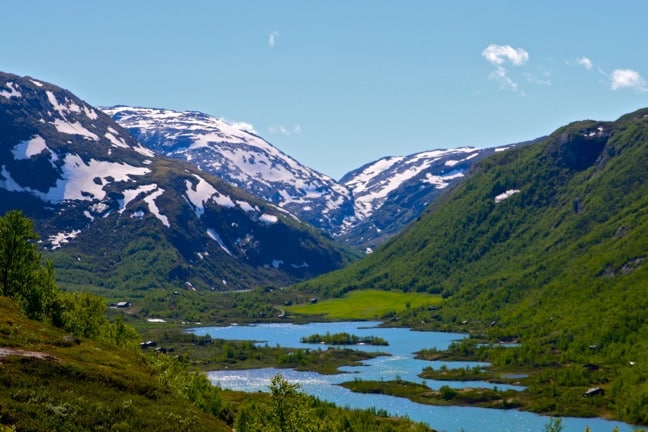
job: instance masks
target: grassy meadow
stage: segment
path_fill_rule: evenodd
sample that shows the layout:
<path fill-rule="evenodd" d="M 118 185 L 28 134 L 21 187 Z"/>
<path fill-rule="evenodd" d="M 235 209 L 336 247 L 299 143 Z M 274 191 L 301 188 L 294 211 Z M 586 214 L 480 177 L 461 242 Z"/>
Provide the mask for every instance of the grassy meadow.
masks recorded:
<path fill-rule="evenodd" d="M 395 312 L 400 312 L 410 308 L 416 308 L 428 306 L 438 306 L 442 301 L 442 297 L 428 294 L 375 290 L 359 290 L 347 293 L 343 297 L 312 303 L 289 306 L 285 308 L 287 312 L 294 314 L 317 315 L 323 315 L 332 319 L 353 319 L 360 320 L 381 318 Z"/>

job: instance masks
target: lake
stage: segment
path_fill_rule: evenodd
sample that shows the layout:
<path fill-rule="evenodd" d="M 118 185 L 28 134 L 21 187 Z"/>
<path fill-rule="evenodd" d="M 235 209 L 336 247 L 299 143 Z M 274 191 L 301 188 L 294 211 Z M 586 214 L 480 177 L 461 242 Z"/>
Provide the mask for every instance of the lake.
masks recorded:
<path fill-rule="evenodd" d="M 439 407 L 415 403 L 403 398 L 381 395 L 354 393 L 336 384 L 357 378 L 365 380 L 392 380 L 397 378 L 418 383 L 423 381 L 418 375 L 424 367 L 430 366 L 438 369 L 445 364 L 448 368 L 471 367 L 486 364 L 474 362 L 447 362 L 416 360 L 413 353 L 425 348 L 446 349 L 451 342 L 465 338 L 466 334 L 414 331 L 404 328 L 379 328 L 380 322 L 337 322 L 299 325 L 283 323 L 248 326 L 208 327 L 191 329 L 194 334 L 229 340 L 251 340 L 263 345 L 297 348 L 326 349 L 329 345 L 300 343 L 300 339 L 314 334 L 337 333 L 344 332 L 360 336 L 378 336 L 388 341 L 389 346 L 355 345 L 354 349 L 371 352 L 388 352 L 390 356 L 380 356 L 364 362 L 362 366 L 344 367 L 340 369 L 345 373 L 334 375 L 322 375 L 318 373 L 269 368 L 240 371 L 229 370 L 209 372 L 208 376 L 214 384 L 229 389 L 250 392 L 267 391 L 272 377 L 279 373 L 290 382 L 300 384 L 304 392 L 343 407 L 383 409 L 395 416 L 406 416 L 413 420 L 423 422 L 440 431 L 491 432 L 542 432 L 549 418 L 535 414 L 514 410 L 503 410 L 467 407 Z M 629 432 L 637 429 L 627 424 L 599 419 L 585 419 L 564 417 L 563 422 L 563 432 L 583 432 L 588 425 L 593 432 L 611 432 L 616 425 L 621 432 Z M 444 385 L 455 387 L 491 387 L 518 389 L 522 387 L 477 381 L 463 382 L 442 382 L 427 379 L 426 384 L 435 390 Z"/>

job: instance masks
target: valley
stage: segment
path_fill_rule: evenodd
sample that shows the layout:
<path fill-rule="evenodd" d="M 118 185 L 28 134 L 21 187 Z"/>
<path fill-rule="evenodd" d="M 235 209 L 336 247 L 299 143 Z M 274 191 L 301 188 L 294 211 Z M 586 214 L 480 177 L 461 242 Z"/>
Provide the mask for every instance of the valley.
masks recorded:
<path fill-rule="evenodd" d="M 0 255 L 6 275 L 29 275 L 2 280 L 2 369 L 0 425 L 45 431 L 57 421 L 68 426 L 81 417 L 87 428 L 93 421 L 83 404 L 102 412 L 102 428 L 160 428 L 166 417 L 189 422 L 188 430 L 253 430 L 276 402 L 290 397 L 300 422 L 325 418 L 333 431 L 355 421 L 355 430 L 479 429 L 484 423 L 469 424 L 465 418 L 489 419 L 493 431 L 505 419 L 539 430 L 553 416 L 564 418 L 565 431 L 621 428 L 628 431 L 648 425 L 648 328 L 646 291 L 648 242 L 648 109 L 637 110 L 614 121 L 585 120 L 571 123 L 542 138 L 515 145 L 482 150 L 467 148 L 432 151 L 371 162 L 335 181 L 299 164 L 258 136 L 202 113 L 123 107 L 97 109 L 55 85 L 2 72 L 0 78 L 0 209 L 3 214 Z M 345 333 L 381 337 L 387 345 L 357 344 L 351 350 L 323 342 L 304 347 L 296 338 L 283 339 L 278 329 L 305 336 Z M 8 273 L 17 246 L 33 266 Z M 83 382 L 110 384 L 99 400 L 83 390 Z M 154 341 L 157 350 L 136 346 L 135 340 Z M 122 413 L 136 413 L 131 423 L 118 425 Z M 54 384 L 30 392 L 37 379 Z M 34 412 L 36 406 L 47 406 L 47 418 Z M 243 394 L 238 391 L 270 390 L 270 394 Z M 211 384 L 237 381 L 231 388 Z M 20 242 L 8 242 L 17 229 Z M 65 405 L 67 391 L 76 396 Z"/>

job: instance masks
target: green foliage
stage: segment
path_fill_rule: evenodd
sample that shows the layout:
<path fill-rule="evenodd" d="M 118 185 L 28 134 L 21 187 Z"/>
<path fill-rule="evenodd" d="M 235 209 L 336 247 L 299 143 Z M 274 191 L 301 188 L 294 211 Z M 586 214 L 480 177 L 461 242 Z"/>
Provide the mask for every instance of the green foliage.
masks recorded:
<path fill-rule="evenodd" d="M 124 324 L 123 319 L 111 324 L 105 316 L 106 308 L 103 298 L 85 293 L 65 293 L 56 286 L 54 272 L 51 262 L 41 265 L 41 255 L 34 241 L 39 238 L 33 229 L 33 223 L 19 211 L 10 211 L 4 217 L 0 217 L 0 294 L 14 299 L 28 317 L 51 322 L 55 325 L 77 336 L 105 340 L 120 346 L 135 347 L 135 343 L 139 336 L 135 330 Z"/>
<path fill-rule="evenodd" d="M 256 398 L 248 400 L 242 407 L 235 423 L 235 430 L 242 432 L 313 432 L 372 431 L 380 432 L 395 431 L 429 432 L 429 428 L 424 425 L 414 423 L 406 419 L 396 419 L 386 418 L 385 413 L 381 412 L 365 410 L 345 410 L 317 400 L 302 393 L 298 385 L 289 383 L 280 375 L 276 375 L 272 380 L 270 386 L 270 395 L 263 399 Z"/>
<path fill-rule="evenodd" d="M 41 255 L 38 251 L 36 242 L 38 235 L 34 232 L 32 221 L 24 216 L 20 210 L 8 211 L 5 216 L 0 218 L 0 294 L 14 299 L 22 308 L 27 315 L 32 318 L 43 319 L 51 310 L 55 290 L 54 275 L 51 264 L 41 266 Z"/>
<path fill-rule="evenodd" d="M 204 373 L 190 371 L 186 364 L 182 363 L 175 357 L 164 355 L 155 355 L 148 358 L 149 363 L 155 372 L 156 379 L 165 387 L 169 389 L 175 395 L 192 402 L 203 411 L 225 420 L 231 421 L 232 415 L 231 410 L 222 396 L 220 389 L 212 384 Z"/>

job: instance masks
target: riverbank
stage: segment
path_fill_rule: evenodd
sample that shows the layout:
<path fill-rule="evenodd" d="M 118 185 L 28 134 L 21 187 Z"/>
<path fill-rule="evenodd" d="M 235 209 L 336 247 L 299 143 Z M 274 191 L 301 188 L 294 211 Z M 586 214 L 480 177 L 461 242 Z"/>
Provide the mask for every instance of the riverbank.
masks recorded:
<path fill-rule="evenodd" d="M 293 369 L 303 371 L 311 371 L 326 375 L 341 373 L 340 368 L 346 366 L 360 366 L 366 361 L 376 357 L 389 354 L 380 352 L 371 352 L 342 348 L 323 347 L 319 349 L 303 349 L 288 347 L 261 345 L 249 340 L 228 340 L 213 338 L 207 335 L 201 336 L 186 332 L 184 329 L 174 329 L 166 328 L 157 330 L 148 330 L 145 335 L 145 339 L 153 343 L 147 350 L 174 354 L 195 369 L 203 371 L 222 370 L 238 370 L 264 368 L 270 367 L 282 369 Z"/>

